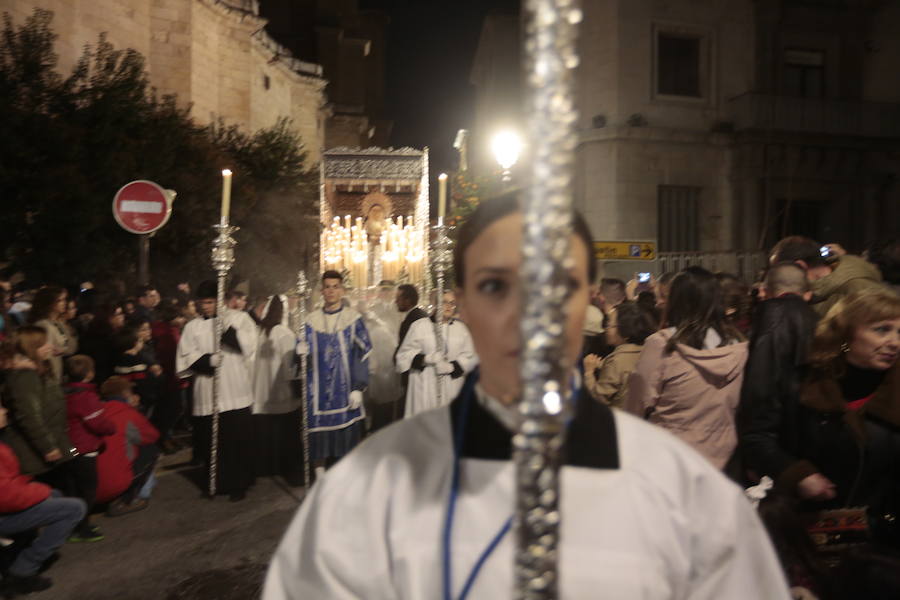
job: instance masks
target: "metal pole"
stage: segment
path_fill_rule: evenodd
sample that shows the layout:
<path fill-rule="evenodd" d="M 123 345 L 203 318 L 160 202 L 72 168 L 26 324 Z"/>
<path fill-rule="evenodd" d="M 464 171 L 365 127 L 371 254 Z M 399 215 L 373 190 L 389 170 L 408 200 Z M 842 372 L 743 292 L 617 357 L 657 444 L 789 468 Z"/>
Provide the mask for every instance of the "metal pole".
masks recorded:
<path fill-rule="evenodd" d="M 308 491 L 311 484 L 311 467 L 309 443 L 308 420 L 307 364 L 308 358 L 307 353 L 302 353 L 300 357 L 300 366 L 298 378 L 301 385 L 301 409 L 302 413 L 301 426 L 304 478 L 305 486 Z M 305 324 L 306 326 L 306 303 L 309 296 L 309 286 L 305 272 L 301 270 L 298 274 L 296 285 L 293 292 L 297 299 L 297 306 L 295 310 L 294 329 L 299 343 L 307 343 Z"/>
<path fill-rule="evenodd" d="M 149 242 L 150 234 L 138 235 L 139 239 L 139 259 L 138 280 L 141 285 L 149 285 Z"/>
<path fill-rule="evenodd" d="M 524 343 L 521 371 L 523 394 L 519 407 L 524 419 L 518 434 L 513 437 L 517 487 L 516 513 L 515 594 L 516 599 L 545 600 L 559 598 L 558 562 L 560 521 L 559 498 L 560 449 L 564 439 L 570 365 L 565 363 L 564 341 L 565 307 L 571 219 L 576 114 L 573 90 L 573 70 L 577 65 L 576 33 L 582 14 L 577 0 L 523 0 L 527 64 L 526 77 L 530 89 L 529 126 L 533 180 L 524 198 L 523 260 L 521 274 L 524 290 L 521 330 Z"/>
<path fill-rule="evenodd" d="M 228 221 L 223 218 L 222 222 L 213 227 L 218 233 L 213 242 L 212 255 L 212 265 L 217 274 L 217 304 L 216 317 L 214 321 L 214 353 L 220 353 L 221 338 L 224 332 L 223 318 L 225 310 L 225 298 L 227 279 L 228 274 L 234 262 L 234 249 L 236 242 L 232 236 L 239 228 L 228 225 Z M 219 422 L 219 397 L 221 386 L 221 365 L 215 369 L 213 385 L 213 391 L 209 483 L 209 493 L 211 497 L 215 497 L 217 482 L 217 461 Z"/>
<path fill-rule="evenodd" d="M 435 300 L 436 309 L 434 331 L 437 351 L 442 353 L 444 360 L 447 359 L 443 333 L 443 298 L 445 282 L 445 273 L 451 259 L 450 250 L 451 241 L 447 235 L 443 217 L 439 217 L 437 226 L 435 228 L 435 237 L 432 248 L 432 258 L 431 263 L 434 269 L 437 288 L 436 289 L 437 296 Z M 442 382 L 443 375 L 438 374 L 435 366 L 435 373 L 437 385 L 437 399 L 439 407 L 444 404 L 444 392 Z"/>

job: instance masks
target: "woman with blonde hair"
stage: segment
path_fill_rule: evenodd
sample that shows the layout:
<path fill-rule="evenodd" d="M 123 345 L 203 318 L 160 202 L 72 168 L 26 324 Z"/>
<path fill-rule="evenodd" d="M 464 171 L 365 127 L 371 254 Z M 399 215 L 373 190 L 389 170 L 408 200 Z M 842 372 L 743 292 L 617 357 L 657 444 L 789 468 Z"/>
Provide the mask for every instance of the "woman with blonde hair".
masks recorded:
<path fill-rule="evenodd" d="M 72 445 L 67 432 L 67 420 L 66 403 L 61 387 L 52 377 L 49 359 L 53 352 L 53 348 L 44 329 L 36 326 L 24 326 L 18 329 L 13 340 L 16 353 L 6 366 L 5 377 L 4 403 L 9 412 L 9 423 L 5 441 L 12 447 L 20 462 L 22 473 L 31 475 L 44 474 L 71 458 L 73 454 Z"/>
<path fill-rule="evenodd" d="M 807 501 L 803 509 L 814 510 L 848 507 L 866 507 L 874 541 L 900 550 L 900 397 L 900 298 L 886 290 L 873 289 L 859 292 L 842 299 L 831 308 L 817 327 L 811 357 L 811 372 L 801 389 L 795 417 L 779 438 L 784 468 L 771 475 L 782 490 Z"/>

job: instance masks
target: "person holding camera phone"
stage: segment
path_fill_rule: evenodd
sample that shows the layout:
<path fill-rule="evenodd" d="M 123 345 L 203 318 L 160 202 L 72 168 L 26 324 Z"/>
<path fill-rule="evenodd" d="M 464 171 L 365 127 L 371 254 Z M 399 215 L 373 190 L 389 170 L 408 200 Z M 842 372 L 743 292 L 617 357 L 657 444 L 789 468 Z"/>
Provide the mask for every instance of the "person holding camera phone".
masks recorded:
<path fill-rule="evenodd" d="M 811 306 L 820 316 L 824 316 L 837 301 L 856 292 L 867 289 L 879 289 L 883 287 L 881 274 L 877 267 L 860 257 L 849 254 L 838 244 L 821 244 L 809 238 L 801 236 L 789 236 L 779 241 L 772 249 L 769 262 L 773 265 L 783 262 L 794 262 L 805 270 L 813 295 Z"/>

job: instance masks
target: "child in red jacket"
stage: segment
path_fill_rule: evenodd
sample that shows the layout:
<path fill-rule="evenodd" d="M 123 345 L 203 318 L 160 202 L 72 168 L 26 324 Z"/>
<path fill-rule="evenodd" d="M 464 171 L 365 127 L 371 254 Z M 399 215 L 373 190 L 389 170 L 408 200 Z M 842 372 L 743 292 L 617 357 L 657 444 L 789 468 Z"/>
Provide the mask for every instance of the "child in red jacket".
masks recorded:
<path fill-rule="evenodd" d="M 18 459 L 11 448 L 4 443 L 0 443 L 0 536 L 8 537 L 39 528 L 38 536 L 25 548 L 19 552 L 0 584 L 0 591 L 4 595 L 25 594 L 46 589 L 52 586 L 52 579 L 38 574 L 41 567 L 66 540 L 72 531 L 85 515 L 86 509 L 84 502 L 77 498 L 64 498 L 45 484 L 32 481 L 30 476 L 21 475 Z M 7 426 L 7 410 L 0 405 L 0 430 Z"/>
<path fill-rule="evenodd" d="M 75 355 L 66 360 L 66 367 L 71 383 L 67 384 L 65 389 L 67 401 L 68 434 L 78 454 L 67 466 L 69 475 L 65 491 L 66 495 L 83 499 L 87 506 L 87 513 L 83 521 L 74 531 L 70 541 L 77 542 L 90 542 L 102 540 L 103 535 L 98 528 L 90 523 L 90 516 L 96 497 L 98 481 L 97 470 L 98 456 L 105 446 L 104 437 L 113 435 L 116 430 L 115 426 L 104 414 L 104 406 L 92 381 L 95 375 L 94 362 L 91 357 L 84 355 Z"/>
<path fill-rule="evenodd" d="M 160 434 L 137 409 L 140 399 L 133 391 L 133 383 L 123 377 L 115 376 L 108 379 L 100 388 L 105 405 L 105 414 L 116 426 L 116 433 L 107 440 L 107 448 L 98 459 L 98 501 L 111 501 L 106 516 L 117 516 L 144 509 L 148 506 L 150 492 L 155 484 L 153 473 L 160 451 L 155 444 Z"/>

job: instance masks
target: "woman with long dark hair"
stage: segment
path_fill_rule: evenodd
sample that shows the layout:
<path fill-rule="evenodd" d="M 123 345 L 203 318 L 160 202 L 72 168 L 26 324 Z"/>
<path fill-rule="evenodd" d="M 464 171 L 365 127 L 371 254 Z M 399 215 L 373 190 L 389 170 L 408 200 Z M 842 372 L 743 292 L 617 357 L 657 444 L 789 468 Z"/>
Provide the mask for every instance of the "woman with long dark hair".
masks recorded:
<path fill-rule="evenodd" d="M 63 375 L 63 357 L 75 354 L 78 349 L 78 340 L 66 320 L 68 305 L 68 294 L 64 288 L 53 286 L 46 286 L 36 292 L 28 318 L 27 323 L 44 329 L 48 336 L 48 340 L 54 350 L 50 358 L 51 374 L 56 383 L 61 383 Z"/>
<path fill-rule="evenodd" d="M 102 383 L 113 374 L 114 362 L 117 354 L 114 347 L 114 337 L 125 325 L 126 318 L 123 303 L 117 302 L 107 302 L 100 305 L 86 332 L 81 341 L 81 352 L 93 358 L 95 362 L 95 382 Z"/>
<path fill-rule="evenodd" d="M 747 354 L 747 343 L 744 336 L 726 318 L 721 288 L 714 274 L 699 267 L 689 267 L 676 276 L 671 287 L 666 310 L 666 328 L 647 338 L 639 360 L 630 380 L 629 393 L 624 408 L 629 411 L 667 429 L 700 452 L 717 468 L 723 469 L 731 458 L 737 445 L 735 418 Z"/>

